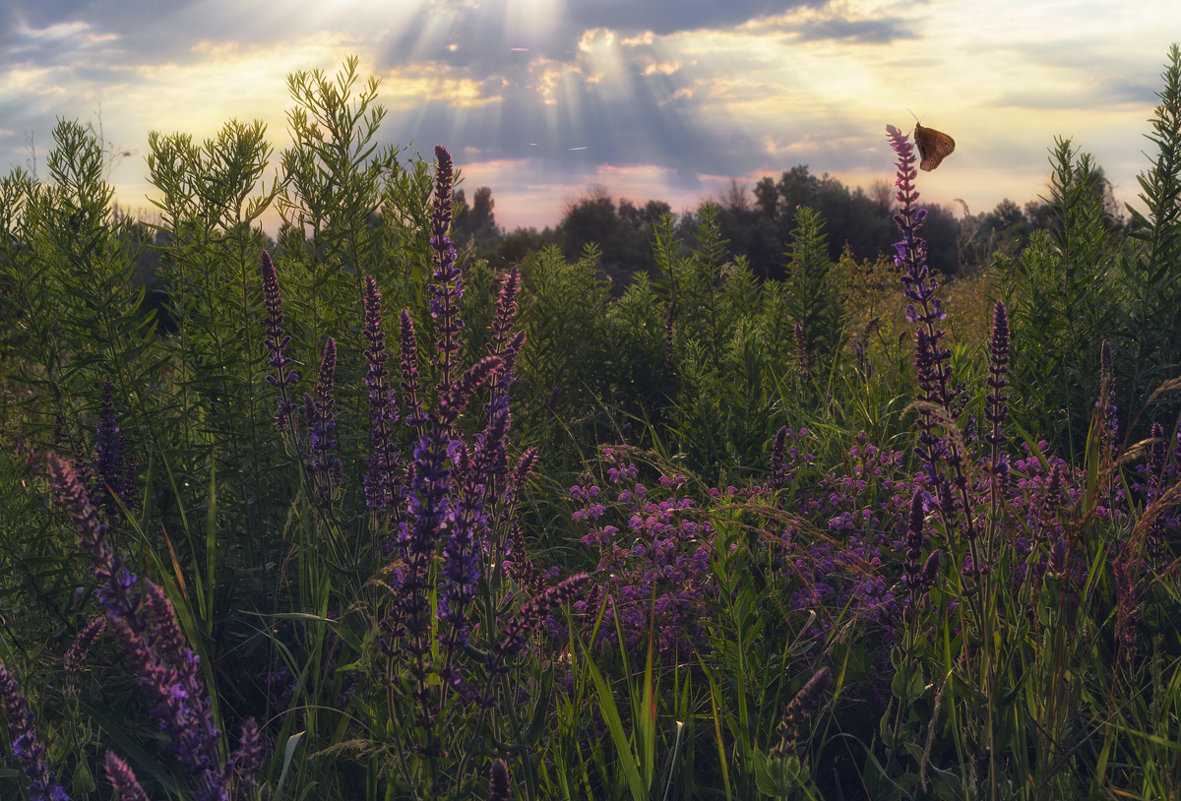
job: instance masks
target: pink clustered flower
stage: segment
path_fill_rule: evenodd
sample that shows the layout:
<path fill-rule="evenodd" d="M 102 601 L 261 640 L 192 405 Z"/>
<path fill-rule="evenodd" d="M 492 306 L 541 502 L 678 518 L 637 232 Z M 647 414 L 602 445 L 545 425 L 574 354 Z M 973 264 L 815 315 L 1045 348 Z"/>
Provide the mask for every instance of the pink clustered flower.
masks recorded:
<path fill-rule="evenodd" d="M 615 497 L 610 506 L 599 500 L 605 492 L 586 474 L 581 484 L 571 488 L 571 497 L 582 505 L 571 515 L 574 521 L 592 523 L 582 542 L 600 553 L 593 587 L 573 607 L 577 618 L 590 629 L 596 625 L 601 608 L 603 617 L 599 630 L 600 642 L 614 642 L 618 626 L 629 649 L 645 645 L 651 630 L 659 653 L 670 657 L 690 651 L 706 616 L 706 606 L 716 589 L 710 566 L 715 531 L 710 523 L 702 518 L 693 500 L 682 495 L 686 481 L 684 476 L 660 476 L 658 489 L 649 490 L 639 479 L 636 464 L 626 461 L 627 448 L 604 448 L 601 455 L 611 463 L 604 473 Z"/>

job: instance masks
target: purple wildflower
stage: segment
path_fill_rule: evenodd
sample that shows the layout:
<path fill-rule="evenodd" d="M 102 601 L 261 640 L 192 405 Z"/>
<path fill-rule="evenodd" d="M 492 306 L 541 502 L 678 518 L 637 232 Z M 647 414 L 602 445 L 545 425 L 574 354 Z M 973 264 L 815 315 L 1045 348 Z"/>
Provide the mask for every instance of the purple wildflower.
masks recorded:
<path fill-rule="evenodd" d="M 370 452 L 367 471 L 363 481 L 367 507 L 373 510 L 386 509 L 393 505 L 396 499 L 398 486 L 398 456 L 392 439 L 393 427 L 397 420 L 394 390 L 389 387 L 385 339 L 382 330 L 381 296 L 374 278 L 367 275 L 365 283 L 363 335 L 366 341 L 365 355 L 369 367 L 364 384 L 368 390 L 370 414 Z"/>
<path fill-rule="evenodd" d="M 439 424 L 449 427 L 453 424 L 475 393 L 502 373 L 505 363 L 500 357 L 488 356 L 469 367 L 459 379 L 451 384 L 445 394 L 439 394 L 437 416 Z"/>
<path fill-rule="evenodd" d="M 770 465 L 770 485 L 772 489 L 781 489 L 787 484 L 787 465 L 785 459 L 785 451 L 786 441 L 790 431 L 785 425 L 777 431 L 772 450 Z"/>
<path fill-rule="evenodd" d="M 105 755 L 105 769 L 108 780 L 114 789 L 117 801 L 149 801 L 130 766 L 111 751 L 107 751 Z"/>
<path fill-rule="evenodd" d="M 492 338 L 487 347 L 490 355 L 502 355 L 506 350 L 509 341 L 512 337 L 512 328 L 518 307 L 517 298 L 520 286 L 520 274 L 518 268 L 512 267 L 504 275 L 496 303 L 495 313 L 492 325 Z"/>
<path fill-rule="evenodd" d="M 795 348 L 795 369 L 797 374 L 802 377 L 807 377 L 809 370 L 809 358 L 807 341 L 804 328 L 801 323 L 797 322 L 793 325 L 793 329 Z"/>
<path fill-rule="evenodd" d="M 492 325 L 493 335 L 488 347 L 489 355 L 501 359 L 503 368 L 489 381 L 490 399 L 485 406 L 486 426 L 484 431 L 475 438 L 475 469 L 480 473 L 485 494 L 489 503 L 504 491 L 505 476 L 508 470 L 508 432 L 511 426 L 509 392 L 513 382 L 513 371 L 516 359 L 524 344 L 525 336 L 523 331 L 512 334 L 513 319 L 517 309 L 516 297 L 520 284 L 519 270 L 512 268 L 504 277 L 496 306 L 496 313 Z"/>
<path fill-rule="evenodd" d="M 831 670 L 827 667 L 821 667 L 797 693 L 788 704 L 783 717 L 777 727 L 781 739 L 771 753 L 781 756 L 789 756 L 796 753 L 797 742 L 801 735 L 803 727 L 811 716 L 813 710 L 819 703 L 821 697 L 831 683 Z"/>
<path fill-rule="evenodd" d="M 400 365 L 401 377 L 400 387 L 403 393 L 403 404 L 407 411 L 406 424 L 415 428 L 421 435 L 425 433 L 426 418 L 421 399 L 421 386 L 418 374 L 418 359 L 417 342 L 413 322 L 408 311 L 402 310 L 400 317 L 401 364 Z"/>
<path fill-rule="evenodd" d="M 308 469 L 319 494 L 322 498 L 329 497 L 332 488 L 341 481 L 343 473 L 342 462 L 336 454 L 334 403 L 334 383 L 337 354 L 335 340 L 330 336 L 326 342 L 319 371 L 314 399 L 304 398 L 308 414 L 309 463 Z"/>
<path fill-rule="evenodd" d="M 489 801 L 509 801 L 510 795 L 508 767 L 502 758 L 494 759 L 489 771 Z"/>
<path fill-rule="evenodd" d="M 113 390 L 112 384 L 109 378 L 104 381 L 97 428 L 93 472 L 94 479 L 92 496 L 112 520 L 120 514 L 119 500 L 129 505 L 133 500 L 136 469 L 134 459 L 127 451 L 125 435 L 118 425 L 114 413 Z"/>
<path fill-rule="evenodd" d="M 150 710 L 170 739 L 170 748 L 197 783 L 197 801 L 226 801 L 226 773 L 218 754 L 219 733 L 212 721 L 211 705 L 198 669 L 198 657 L 185 643 L 170 602 L 159 587 L 130 573 L 107 540 L 107 528 L 100 520 L 76 471 L 54 454 L 49 455 L 49 467 L 56 498 L 68 510 L 79 536 L 79 545 L 91 555 L 93 574 L 99 582 L 97 596 L 125 661 L 138 676 L 151 703 Z"/>
<path fill-rule="evenodd" d="M 904 583 L 911 592 L 912 599 L 925 589 L 924 582 L 924 566 L 920 564 L 924 542 L 923 530 L 925 525 L 924 514 L 924 500 L 923 493 L 919 490 L 915 490 L 912 498 L 911 507 L 906 537 L 906 548 L 902 579 Z"/>
<path fill-rule="evenodd" d="M 1051 548 L 1048 563 L 1048 570 L 1052 575 L 1061 577 L 1065 575 L 1068 564 L 1068 545 L 1065 537 L 1060 537 L 1056 539 Z"/>
<path fill-rule="evenodd" d="M 485 471 L 471 468 L 467 449 L 460 440 L 454 440 L 449 451 L 459 477 L 457 497 L 451 497 L 451 513 L 444 543 L 444 567 L 439 609 L 439 614 L 451 624 L 452 632 L 443 643 L 453 649 L 467 644 L 467 633 L 470 626 L 466 619 L 466 608 L 474 596 L 480 573 L 480 556 L 486 544 L 490 525 L 485 512 L 484 487 L 488 477 Z M 446 431 L 477 389 L 491 382 L 502 372 L 503 362 L 499 357 L 489 356 L 474 365 L 453 385 L 447 396 L 439 399 L 438 427 Z"/>
<path fill-rule="evenodd" d="M 464 326 L 459 314 L 459 302 L 463 294 L 462 275 L 457 265 L 457 253 L 448 232 L 452 215 L 452 191 L 453 170 L 451 156 L 443 146 L 437 145 L 435 150 L 437 164 L 430 240 L 435 268 L 428 289 L 432 296 L 429 302 L 430 313 L 435 322 L 438 353 L 434 361 L 440 372 L 438 391 L 441 396 L 450 388 L 456 366 L 456 358 L 461 346 L 461 332 Z"/>
<path fill-rule="evenodd" d="M 951 532 L 958 508 L 964 512 L 964 535 L 974 543 L 977 531 L 968 496 L 968 480 L 964 468 L 964 445 L 951 436 L 940 436 L 938 429 L 949 430 L 960 413 L 960 388 L 953 385 L 949 350 L 941 344 L 945 334 L 938 324 L 946 316 L 936 292 L 939 284 L 932 279 L 927 262 L 927 244 L 918 234 L 927 211 L 916 207 L 919 194 L 915 188 L 916 171 L 914 149 L 908 137 L 894 126 L 888 126 L 887 131 L 896 156 L 899 211 L 894 218 L 902 234 L 902 240 L 895 244 L 895 265 L 900 271 L 905 294 L 910 303 L 907 308 L 907 318 L 915 327 L 915 369 L 918 386 L 919 430 L 917 453 L 936 492 L 947 530 Z M 941 462 L 950 470 L 951 478 L 941 475 Z M 981 569 L 980 560 L 973 558 L 972 563 L 976 570 Z M 949 483 L 954 482 L 958 502 Z"/>
<path fill-rule="evenodd" d="M 55 454 L 48 454 L 49 471 L 55 498 L 67 511 L 79 536 L 79 546 L 89 553 L 92 562 L 91 571 L 98 583 L 97 597 L 107 614 L 108 620 L 114 615 L 122 618 L 137 631 L 142 632 L 147 624 L 138 591 L 131 590 L 138 580 L 124 566 L 122 557 L 107 542 L 108 527 L 99 517 L 90 499 L 82 479 L 76 470 Z"/>
<path fill-rule="evenodd" d="M 502 659 L 510 659 L 518 653 L 524 645 L 529 634 L 539 628 L 544 621 L 558 609 L 573 601 L 590 581 L 589 576 L 583 572 L 571 576 L 556 585 L 549 587 L 521 607 L 511 621 L 505 626 L 502 640 L 497 649 Z"/>
<path fill-rule="evenodd" d="M 56 784 L 56 778 L 46 762 L 46 747 L 38 737 L 34 725 L 34 715 L 30 710 L 26 699 L 18 688 L 16 679 L 0 661 L 0 702 L 4 707 L 8 721 L 13 753 L 29 780 L 28 791 L 31 801 L 69 801 L 60 784 Z"/>
<path fill-rule="evenodd" d="M 80 671 L 97 637 L 106 629 L 106 619 L 96 617 L 85 626 L 65 654 L 63 662 L 65 671 L 72 676 L 76 676 Z"/>
<path fill-rule="evenodd" d="M 999 300 L 994 307 L 992 332 L 989 351 L 989 375 L 986 382 L 990 390 L 986 398 L 985 418 L 992 426 L 986 440 L 992 448 L 990 464 L 990 469 L 995 483 L 1007 473 L 1007 464 L 1003 450 L 1004 436 L 1000 427 L 1009 415 L 1006 403 L 1005 389 L 1008 383 L 1010 332 L 1006 307 Z"/>
<path fill-rule="evenodd" d="M 298 380 L 298 372 L 289 368 L 293 360 L 286 357 L 284 350 L 290 339 L 283 327 L 282 297 L 276 271 L 269 253 L 264 250 L 261 256 L 261 272 L 266 313 L 266 336 L 265 343 L 269 352 L 268 365 L 274 369 L 276 373 L 267 376 L 267 381 L 279 390 L 279 398 L 275 419 L 276 426 L 281 428 L 287 424 L 294 407 L 288 395 L 288 388 Z"/>
<path fill-rule="evenodd" d="M 586 476 L 569 493 L 582 506 L 571 515 L 573 520 L 591 524 L 581 542 L 599 551 L 596 584 L 584 599 L 575 603 L 574 609 L 582 624 L 593 628 L 602 598 L 604 618 L 598 636 L 604 642 L 615 638 L 617 629 L 622 632 L 626 648 L 639 649 L 654 625 L 660 653 L 670 659 L 692 650 L 694 641 L 699 637 L 708 599 L 717 587 L 710 566 L 715 531 L 709 520 L 700 520 L 692 500 L 679 494 L 687 479 L 682 476 L 661 476 L 661 490 L 651 492 L 637 480 L 637 466 L 624 460 L 623 451 L 604 447 L 603 456 L 614 463 L 605 473 L 617 501 L 612 507 L 612 517 L 602 520 L 608 509 L 603 502 L 603 491 Z"/>
<path fill-rule="evenodd" d="M 149 711 L 170 739 L 169 749 L 197 783 L 197 798 L 203 801 L 226 801 L 227 770 L 221 765 L 218 749 L 219 732 L 212 719 L 212 708 L 199 669 L 199 657 L 187 646 L 177 623 L 174 610 L 161 588 L 145 579 L 147 597 L 152 619 L 151 629 L 144 635 L 137 634 L 120 619 L 109 620 L 126 662 L 140 677 L 140 683 L 150 702 Z"/>
<path fill-rule="evenodd" d="M 857 339 L 854 345 L 854 355 L 858 371 L 865 381 L 872 379 L 872 364 L 867 353 L 866 342 L 864 337 Z M 867 335 L 870 326 L 867 326 Z"/>
<path fill-rule="evenodd" d="M 462 442 L 456 442 L 457 471 L 462 478 L 459 489 L 459 495 L 443 547 L 444 563 L 438 615 L 449 623 L 449 631 L 440 638 L 449 650 L 448 663 L 454 658 L 456 650 L 468 645 L 471 624 L 467 617 L 468 608 L 475 595 L 481 571 L 481 557 L 490 526 L 485 509 L 483 486 L 484 475 L 467 464 L 467 451 Z"/>
<path fill-rule="evenodd" d="M 427 731 L 427 743 L 419 748 L 421 756 L 436 756 L 433 728 L 438 713 L 429 702 L 428 676 L 431 664 L 430 569 L 436 547 L 446 537 L 453 516 L 451 442 L 447 427 L 435 421 L 415 443 L 408 475 L 408 491 L 406 497 L 406 514 L 396 526 L 396 562 L 387 579 L 392 591 L 388 616 L 382 623 L 381 650 L 387 656 L 403 659 L 414 682 L 412 691 L 418 708 L 415 724 Z"/>
<path fill-rule="evenodd" d="M 232 756 L 231 761 L 232 770 L 237 778 L 239 787 L 248 789 L 257 786 L 257 780 L 262 768 L 264 757 L 259 728 L 254 718 L 249 718 L 244 723 L 240 731 L 239 746 Z"/>

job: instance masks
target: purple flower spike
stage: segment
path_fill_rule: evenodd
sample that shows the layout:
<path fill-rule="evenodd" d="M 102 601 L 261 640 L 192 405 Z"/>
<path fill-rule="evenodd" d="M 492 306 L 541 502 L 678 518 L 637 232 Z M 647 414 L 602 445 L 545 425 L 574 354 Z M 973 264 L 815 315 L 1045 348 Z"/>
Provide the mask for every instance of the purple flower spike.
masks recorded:
<path fill-rule="evenodd" d="M 500 357 L 488 356 L 470 367 L 449 389 L 447 393 L 439 398 L 438 416 L 441 424 L 448 427 L 452 425 L 459 414 L 466 406 L 474 393 L 494 379 L 503 370 L 504 362 Z"/>
<path fill-rule="evenodd" d="M 977 539 L 977 524 L 971 512 L 962 442 L 946 434 L 950 424 L 957 420 L 962 410 L 961 391 L 952 382 L 951 351 L 942 344 L 945 333 L 938 324 L 946 315 L 936 294 L 939 285 L 931 277 L 927 261 L 927 244 L 918 234 L 926 215 L 926 210 L 917 208 L 916 176 L 914 148 L 908 137 L 894 126 L 886 126 L 896 158 L 899 211 L 894 217 L 903 239 L 895 244 L 895 260 L 908 301 L 907 318 L 915 327 L 915 371 L 918 388 L 918 444 L 916 451 L 934 491 L 948 532 L 954 531 L 958 512 L 964 512 L 963 534 L 971 542 Z M 973 559 L 974 571 L 984 569 L 978 559 Z M 940 471 L 941 464 L 946 466 L 949 476 Z"/>
<path fill-rule="evenodd" d="M 674 335 L 675 331 L 674 327 L 677 304 L 675 299 L 666 304 L 665 327 L 665 350 L 667 359 L 671 364 L 674 360 Z"/>
<path fill-rule="evenodd" d="M 108 526 L 99 517 L 91 502 L 84 483 L 76 470 L 67 462 L 54 454 L 48 454 L 48 466 L 55 499 L 69 514 L 79 538 L 78 545 L 90 555 L 92 563 L 91 572 L 98 582 L 97 597 L 106 612 L 109 621 L 112 616 L 123 618 L 137 633 L 146 629 L 147 622 L 138 591 L 132 591 L 138 579 L 124 567 L 122 557 L 113 550 L 107 541 Z"/>
<path fill-rule="evenodd" d="M 65 672 L 72 676 L 76 676 L 80 671 L 96 639 L 106 629 L 106 620 L 102 618 L 94 618 L 84 627 L 68 650 L 63 660 Z"/>
<path fill-rule="evenodd" d="M 907 532 L 905 540 L 906 545 L 905 560 L 903 568 L 903 582 L 912 593 L 912 598 L 924 589 L 923 584 L 923 567 L 920 563 L 924 541 L 924 522 L 923 493 L 917 489 L 913 494 Z"/>
<path fill-rule="evenodd" d="M 1100 393 L 1095 405 L 1098 410 L 1100 424 L 1099 439 L 1101 446 L 1101 454 L 1104 459 L 1114 459 L 1118 451 L 1118 418 L 1115 397 L 1114 374 L 1110 344 L 1104 339 L 1100 353 Z"/>
<path fill-rule="evenodd" d="M 140 678 L 140 684 L 150 701 L 149 711 L 170 739 L 170 748 L 197 784 L 196 801 L 227 801 L 226 772 L 218 753 L 219 732 L 212 721 L 211 704 L 199 672 L 199 658 L 187 645 L 170 602 L 159 587 L 130 573 L 106 539 L 107 528 L 100 520 L 81 481 L 72 467 L 52 453 L 48 458 L 50 475 L 57 501 L 68 510 L 79 536 L 79 545 L 91 555 L 93 574 L 99 582 L 97 596 L 125 662 Z"/>
<path fill-rule="evenodd" d="M 318 376 L 314 401 L 309 404 L 305 398 L 305 404 L 309 412 L 308 426 L 309 448 L 309 471 L 321 497 L 328 497 L 332 487 L 341 481 L 343 474 L 342 464 L 335 451 L 334 385 L 337 354 L 335 340 L 330 336 L 326 342 Z"/>
<path fill-rule="evenodd" d="M 367 507 L 373 510 L 386 509 L 393 505 L 397 494 L 399 457 L 392 441 L 393 427 L 397 420 L 394 391 L 389 387 L 385 339 L 382 330 L 381 296 L 374 278 L 367 275 L 365 283 L 363 335 L 366 341 L 365 355 L 369 367 L 364 384 L 368 390 L 370 414 L 370 452 L 367 472 L 363 481 Z"/>
<path fill-rule="evenodd" d="M 512 327 L 518 307 L 517 296 L 520 286 L 520 274 L 518 268 L 512 267 L 504 276 L 496 303 L 495 315 L 492 325 L 492 340 L 487 346 L 489 355 L 501 355 L 505 352 L 508 342 L 512 336 Z"/>
<path fill-rule="evenodd" d="M 934 550 L 929 555 L 923 567 L 921 576 L 922 586 L 929 588 L 933 586 L 937 577 L 941 562 L 941 554 L 939 550 Z"/>
<path fill-rule="evenodd" d="M 433 238 L 441 240 L 448 235 L 452 217 L 452 202 L 453 164 L 451 156 L 445 147 L 437 144 L 434 149 L 436 160 L 436 175 L 431 234 Z"/>
<path fill-rule="evenodd" d="M 249 718 L 244 723 L 241 730 L 238 749 L 234 753 L 231 760 L 232 769 L 239 782 L 238 787 L 248 789 L 257 786 L 257 780 L 262 768 L 264 757 L 259 728 L 254 718 Z"/>
<path fill-rule="evenodd" d="M 400 384 L 403 395 L 403 404 L 407 411 L 406 424 L 417 429 L 420 435 L 424 434 L 427 420 L 421 400 L 421 386 L 418 373 L 418 356 L 417 341 L 413 321 L 407 310 L 402 310 L 400 317 L 401 360 L 400 369 L 402 378 Z"/>
<path fill-rule="evenodd" d="M 130 766 L 111 751 L 107 751 L 105 755 L 105 769 L 108 780 L 114 789 L 117 801 L 149 801 Z"/>
<path fill-rule="evenodd" d="M 265 342 L 269 355 L 267 364 L 274 369 L 276 373 L 267 376 L 267 381 L 277 388 L 280 394 L 275 418 L 276 426 L 281 428 L 287 424 L 294 407 L 288 395 L 288 388 L 295 383 L 299 376 L 297 371 L 289 369 L 293 360 L 286 357 L 284 350 L 290 339 L 283 327 L 282 297 L 276 271 L 269 253 L 264 250 L 261 256 L 261 272 L 266 313 L 266 337 Z"/>
<path fill-rule="evenodd" d="M 459 315 L 459 302 L 463 294 L 462 275 L 457 265 L 457 253 L 448 234 L 452 215 L 452 191 L 453 170 L 451 157 L 444 147 L 436 146 L 435 151 L 437 163 L 434 201 L 430 240 L 435 268 L 428 290 L 432 296 L 429 302 L 430 313 L 435 322 L 438 352 L 433 361 L 441 373 L 437 391 L 442 396 L 450 387 L 456 367 L 456 358 L 461 346 L 461 332 L 464 325 Z"/>
<path fill-rule="evenodd" d="M 999 427 L 1009 418 L 1009 407 L 1005 402 L 1005 389 L 1009 382 L 1009 313 L 1002 302 L 998 300 L 992 311 L 992 338 L 988 344 L 988 394 L 985 400 L 984 418 L 993 425 L 985 440 L 992 448 L 990 467 L 994 483 L 1000 486 L 1010 472 L 1004 453 L 1005 436 Z"/>
<path fill-rule="evenodd" d="M 30 801 L 69 801 L 61 786 L 56 784 L 56 778 L 46 762 L 46 747 L 38 737 L 34 727 L 34 717 L 25 698 L 18 688 L 15 678 L 0 661 L 0 703 L 4 706 L 9 725 L 13 753 L 29 780 L 28 789 Z"/>
<path fill-rule="evenodd" d="M 92 496 L 111 520 L 117 518 L 120 513 L 119 500 L 128 505 L 133 501 L 136 469 L 134 460 L 127 451 L 125 436 L 118 424 L 114 412 L 113 387 L 109 377 L 104 383 L 96 435 L 95 456 L 92 474 L 94 478 Z"/>
<path fill-rule="evenodd" d="M 802 324 L 798 322 L 793 325 L 793 330 L 795 346 L 796 373 L 804 378 L 808 375 L 809 367 L 809 358 L 807 342 L 804 328 Z"/>
<path fill-rule="evenodd" d="M 503 759 L 497 758 L 492 763 L 489 773 L 489 801 L 509 801 L 510 795 L 508 769 Z"/>
<path fill-rule="evenodd" d="M 770 465 L 770 487 L 775 490 L 782 489 L 788 482 L 788 472 L 785 457 L 785 448 L 789 430 L 785 425 L 777 431 L 772 450 Z"/>
<path fill-rule="evenodd" d="M 550 587 L 521 607 L 515 618 L 505 626 L 504 637 L 498 648 L 502 657 L 507 660 L 518 653 L 523 646 L 528 635 L 542 624 L 546 618 L 578 596 L 589 582 L 589 576 L 583 572 L 571 576 L 556 585 Z"/>
<path fill-rule="evenodd" d="M 780 756 L 789 756 L 795 753 L 797 741 L 801 735 L 803 727 L 811 716 L 813 710 L 819 703 L 821 697 L 831 683 L 831 670 L 827 667 L 821 667 L 797 693 L 789 703 L 783 718 L 776 728 L 781 738 L 779 744 L 771 751 Z"/>

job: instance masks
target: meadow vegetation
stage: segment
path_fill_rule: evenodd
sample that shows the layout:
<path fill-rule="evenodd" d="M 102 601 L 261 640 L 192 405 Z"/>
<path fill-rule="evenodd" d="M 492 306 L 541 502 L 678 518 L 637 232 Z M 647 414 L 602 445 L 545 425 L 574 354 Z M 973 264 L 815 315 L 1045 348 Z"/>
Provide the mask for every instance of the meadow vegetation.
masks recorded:
<path fill-rule="evenodd" d="M 496 255 L 490 195 L 457 204 L 456 167 L 442 145 L 429 158 L 378 143 L 384 109 L 352 58 L 334 75 L 306 71 L 289 76 L 291 146 L 274 161 L 264 125 L 231 121 L 205 143 L 184 134 L 152 134 L 147 164 L 158 214 L 149 225 L 118 212 L 105 177 L 103 144 L 80 122 L 59 122 L 44 184 L 18 168 L 0 180 L 0 701 L 3 798 L 234 801 L 261 799 L 1156 799 L 1181 797 L 1181 214 L 1181 49 L 1168 53 L 1137 204 L 1121 217 L 1092 159 L 1063 138 L 1050 147 L 1048 190 L 1033 220 L 1002 210 L 934 270 L 914 150 L 906 133 L 887 127 L 897 170 L 879 215 L 834 241 L 822 207 L 765 215 L 787 238 L 774 275 L 750 265 L 775 237 L 742 224 L 741 203 L 705 204 L 681 221 L 657 205 L 628 211 L 646 233 L 645 268 L 605 267 L 597 245 L 524 247 L 510 265 Z M 756 208 L 782 210 L 783 197 L 840 195 L 803 171 L 756 187 Z M 284 219 L 274 241 L 258 225 L 269 207 Z M 147 248 L 158 265 L 150 285 L 135 274 Z M 889 224 L 893 246 L 865 255 Z"/>

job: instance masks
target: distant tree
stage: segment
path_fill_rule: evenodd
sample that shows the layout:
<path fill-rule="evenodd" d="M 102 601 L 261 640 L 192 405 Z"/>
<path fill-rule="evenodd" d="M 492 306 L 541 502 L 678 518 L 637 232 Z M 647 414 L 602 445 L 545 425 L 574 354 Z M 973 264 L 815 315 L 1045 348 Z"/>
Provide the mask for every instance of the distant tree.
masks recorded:
<path fill-rule="evenodd" d="M 978 267 L 990 263 L 996 254 L 1010 259 L 1019 256 L 1026 246 L 1033 227 L 1028 217 L 1014 201 L 1005 198 L 991 212 L 977 215 L 966 215 L 961 226 L 963 232 L 960 259 L 962 268 Z"/>
<path fill-rule="evenodd" d="M 760 215 L 772 220 L 776 217 L 778 212 L 779 194 L 774 179 L 770 177 L 764 177 L 758 181 L 754 189 L 755 204 Z"/>
<path fill-rule="evenodd" d="M 654 269 L 650 246 L 654 224 L 664 215 L 671 213 L 671 207 L 663 201 L 649 201 L 641 207 L 624 198 L 617 204 L 603 188 L 593 188 L 587 195 L 570 205 L 555 231 L 556 240 L 567 258 L 573 260 L 579 257 L 587 244 L 596 243 L 600 248 L 599 269 L 611 278 L 615 292 L 621 292 L 635 272 L 651 273 Z"/>
<path fill-rule="evenodd" d="M 734 253 L 746 256 L 749 267 L 753 274 L 761 278 L 780 278 L 783 274 L 781 254 L 784 248 L 773 214 L 767 214 L 762 207 L 765 202 L 769 202 L 773 208 L 777 196 L 773 181 L 767 177 L 760 181 L 755 190 L 756 199 L 753 205 L 744 186 L 733 180 L 718 207 L 717 224 Z M 770 201 L 758 197 L 759 192 L 770 193 Z"/>
<path fill-rule="evenodd" d="M 721 206 L 735 213 L 740 213 L 745 214 L 751 210 L 751 206 L 745 186 L 737 181 L 737 179 L 731 179 L 730 183 L 722 199 Z"/>
<path fill-rule="evenodd" d="M 503 235 L 503 231 L 496 225 L 494 214 L 494 201 L 491 187 L 484 186 L 476 189 L 471 205 L 467 204 L 464 190 L 460 189 L 454 192 L 454 200 L 457 210 L 454 215 L 452 223 L 453 237 L 460 246 L 471 242 L 478 250 L 485 250 L 495 245 Z"/>
<path fill-rule="evenodd" d="M 518 228 L 502 237 L 483 254 L 493 266 L 501 269 L 514 265 L 518 265 L 532 255 L 553 244 L 555 237 L 554 232 L 549 227 L 540 232 L 535 228 Z"/>
<path fill-rule="evenodd" d="M 877 209 L 878 213 L 884 216 L 891 216 L 895 202 L 896 188 L 892 183 L 881 179 L 876 179 L 872 184 L 869 194 Z"/>
<path fill-rule="evenodd" d="M 780 208 L 793 217 L 796 209 L 802 206 L 809 206 L 815 208 L 815 203 L 819 189 L 819 179 L 810 172 L 807 165 L 797 165 L 788 170 L 783 172 L 776 186 L 780 201 Z"/>

